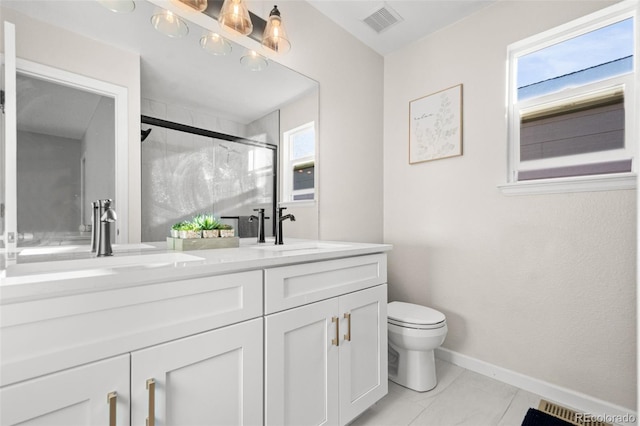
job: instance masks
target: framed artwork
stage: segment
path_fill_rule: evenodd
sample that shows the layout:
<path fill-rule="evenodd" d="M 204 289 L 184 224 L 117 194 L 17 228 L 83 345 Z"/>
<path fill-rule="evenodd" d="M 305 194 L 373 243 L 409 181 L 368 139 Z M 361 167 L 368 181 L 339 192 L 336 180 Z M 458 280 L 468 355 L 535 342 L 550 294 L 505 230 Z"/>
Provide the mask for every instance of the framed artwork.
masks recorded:
<path fill-rule="evenodd" d="M 409 163 L 411 164 L 462 155 L 462 84 L 413 100 L 409 104 Z"/>

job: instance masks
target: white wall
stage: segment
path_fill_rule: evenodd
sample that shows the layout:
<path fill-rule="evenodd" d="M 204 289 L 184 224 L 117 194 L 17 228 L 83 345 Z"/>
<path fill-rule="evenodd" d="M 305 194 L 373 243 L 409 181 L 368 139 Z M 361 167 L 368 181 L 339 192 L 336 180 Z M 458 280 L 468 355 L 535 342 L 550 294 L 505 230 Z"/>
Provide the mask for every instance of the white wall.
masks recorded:
<path fill-rule="evenodd" d="M 285 132 L 313 121 L 317 127 L 318 119 L 318 92 L 315 90 L 310 93 L 282 107 L 280 111 L 280 137 Z M 296 218 L 296 222 L 287 222 L 285 235 L 289 237 L 298 238 L 318 239 L 319 227 L 317 226 L 318 222 L 318 203 L 315 200 L 302 202 L 284 203 L 287 208 L 287 213 L 293 214 Z M 280 194 L 283 193 L 284 174 L 283 167 L 283 152 L 281 147 L 280 152 L 279 166 L 280 186 Z M 318 146 L 318 139 L 316 133 L 316 146 Z M 282 147 L 282 139 L 279 146 Z"/>
<path fill-rule="evenodd" d="M 77 233 L 80 220 L 79 194 L 80 190 L 80 140 L 24 131 L 18 131 L 19 144 L 17 149 L 18 233 L 36 233 L 35 239 L 42 238 L 42 243 L 53 234 L 63 235 L 70 232 Z"/>
<path fill-rule="evenodd" d="M 93 210 L 90 207 L 90 203 L 97 200 L 110 198 L 114 200 L 113 210 L 118 211 L 118 201 L 115 195 L 115 180 L 107 177 L 115 176 L 115 147 L 113 141 L 115 140 L 114 105 L 114 98 L 101 97 L 82 141 L 82 146 L 85 170 L 84 195 L 84 213 L 83 224 L 91 224 Z"/>
<path fill-rule="evenodd" d="M 128 91 L 129 135 L 129 171 L 128 230 L 130 242 L 140 242 L 140 202 L 141 198 L 140 185 L 140 59 L 138 54 L 115 48 L 30 18 L 10 9 L 2 8 L 0 12 L 2 19 L 14 23 L 16 27 L 16 45 L 17 57 L 125 87 Z M 3 49 L 3 33 L 0 33 L 0 49 Z"/>
<path fill-rule="evenodd" d="M 383 58 L 360 42 L 304 1 L 286 1 L 278 5 L 286 24 L 292 44 L 291 51 L 277 60 L 283 64 L 319 82 L 319 141 L 317 175 L 319 210 L 319 238 L 327 240 L 382 242 L 382 112 Z"/>
<path fill-rule="evenodd" d="M 547 195 L 504 196 L 496 186 L 505 182 L 507 153 L 505 105 L 506 45 L 591 12 L 611 3 L 591 1 L 499 1 L 480 12 L 384 58 L 384 241 L 395 246 L 389 257 L 389 300 L 411 301 L 434 307 L 446 314 L 449 326 L 445 348 L 619 405 L 633 409 L 636 404 L 636 190 Z M 462 83 L 464 156 L 408 165 L 408 101 Z"/>

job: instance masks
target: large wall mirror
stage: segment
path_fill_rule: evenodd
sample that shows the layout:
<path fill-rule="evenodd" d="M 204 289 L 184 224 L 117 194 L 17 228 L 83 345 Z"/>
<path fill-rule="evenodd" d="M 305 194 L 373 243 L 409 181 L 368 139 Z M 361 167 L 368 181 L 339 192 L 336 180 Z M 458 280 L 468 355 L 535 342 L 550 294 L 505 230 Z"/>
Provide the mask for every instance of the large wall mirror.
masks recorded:
<path fill-rule="evenodd" d="M 284 132 L 308 123 L 318 120 L 318 83 L 271 60 L 263 71 L 253 71 L 242 66 L 239 59 L 247 53 L 243 47 L 232 42 L 231 53 L 225 56 L 214 56 L 201 48 L 201 39 L 208 31 L 202 26 L 186 20 L 189 30 L 186 36 L 174 39 L 159 33 L 151 26 L 151 17 L 159 11 L 158 2 L 136 1 L 132 13 L 113 13 L 96 1 L 38 1 L 4 0 L 0 6 L 96 41 L 140 54 L 141 111 L 143 116 L 202 130 L 204 134 L 184 133 L 164 126 L 142 123 L 142 130 L 151 132 L 144 140 L 129 140 L 128 144 L 140 144 L 141 160 L 141 241 L 156 241 L 164 239 L 172 223 L 202 212 L 228 217 L 249 217 L 254 208 L 265 207 L 272 210 L 278 199 L 279 186 L 276 181 L 278 157 L 274 156 Z M 18 207 L 31 213 L 23 219 L 42 225 L 51 222 L 47 239 L 31 238 L 31 244 L 88 244 L 88 235 L 85 231 L 87 203 L 96 198 L 114 197 L 118 207 L 118 196 L 109 185 L 117 185 L 117 173 L 107 160 L 92 165 L 83 153 L 83 141 L 74 137 L 80 150 L 58 155 L 56 161 L 46 163 L 62 175 L 57 182 L 49 181 L 55 188 L 50 191 L 40 184 L 34 184 L 37 189 L 29 190 L 26 182 L 19 191 Z M 44 150 L 26 147 L 34 144 L 33 137 L 21 150 L 34 156 L 24 162 L 22 170 L 33 180 Z M 113 154 L 115 141 L 104 128 L 100 133 L 100 154 L 117 162 Z M 37 76 L 18 76 L 19 85 L 45 91 L 52 88 Z M 83 109 L 96 111 L 110 109 L 109 97 L 93 97 L 90 89 L 85 94 L 92 106 Z M 49 137 L 47 149 L 53 149 L 67 135 Z M 36 206 L 34 199 L 46 199 L 42 191 L 58 201 Z M 71 206 L 71 214 L 53 210 L 56 204 Z M 28 118 L 35 124 L 43 113 L 35 113 Z M 64 110 L 82 121 L 71 108 L 60 108 L 57 112 Z M 313 105 L 308 112 L 301 113 L 299 105 Z M 38 43 L 38 34 L 30 34 L 28 42 Z M 32 128 L 39 141 L 46 132 Z M 231 139 L 211 137 L 209 133 L 224 134 Z M 247 140 L 248 144 L 235 144 L 233 138 Z M 126 221 L 129 215 L 119 213 L 119 221 Z M 37 220 L 36 213 L 45 215 L 47 221 Z M 308 228 L 318 228 L 316 222 L 304 224 Z M 65 217 L 64 224 L 53 221 L 57 217 Z M 21 229 L 23 235 L 34 234 L 27 228 Z M 105 189 L 98 188 L 91 182 L 99 182 Z M 118 63 L 104 65 L 117 69 Z"/>

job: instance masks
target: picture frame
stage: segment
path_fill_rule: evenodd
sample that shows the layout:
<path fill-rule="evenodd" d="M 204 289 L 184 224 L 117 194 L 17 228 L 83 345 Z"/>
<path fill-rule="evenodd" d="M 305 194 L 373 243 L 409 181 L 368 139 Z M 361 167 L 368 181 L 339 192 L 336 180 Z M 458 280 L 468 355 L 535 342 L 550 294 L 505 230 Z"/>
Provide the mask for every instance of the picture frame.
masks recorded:
<path fill-rule="evenodd" d="M 463 85 L 461 84 L 410 101 L 409 106 L 409 164 L 411 164 L 458 156 L 462 156 L 462 93 Z"/>

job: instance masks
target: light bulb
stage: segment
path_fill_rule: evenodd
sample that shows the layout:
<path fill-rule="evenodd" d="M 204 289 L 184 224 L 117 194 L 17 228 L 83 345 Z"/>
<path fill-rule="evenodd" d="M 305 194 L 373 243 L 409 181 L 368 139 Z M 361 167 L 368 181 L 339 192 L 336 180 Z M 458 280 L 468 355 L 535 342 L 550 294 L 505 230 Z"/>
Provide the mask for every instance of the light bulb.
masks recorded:
<path fill-rule="evenodd" d="M 252 50 L 246 55 L 241 57 L 240 61 L 242 65 L 252 71 L 260 71 L 266 68 L 268 65 L 267 59 Z"/>
<path fill-rule="evenodd" d="M 151 21 L 154 28 L 163 34 L 173 38 L 178 38 L 188 34 L 188 27 L 182 19 L 168 10 L 164 10 L 152 16 Z"/>
<path fill-rule="evenodd" d="M 208 0 L 178 0 L 181 2 L 196 10 L 200 12 L 202 12 L 207 9 L 208 4 Z"/>
<path fill-rule="evenodd" d="M 291 47 L 289 40 L 282 22 L 281 16 L 277 6 L 274 6 L 270 13 L 262 39 L 262 45 L 278 53 L 285 53 L 289 51 Z"/>
<path fill-rule="evenodd" d="M 253 27 L 248 10 L 245 4 L 242 0 L 224 0 L 224 2 L 219 15 L 218 20 L 222 28 L 237 32 L 243 35 L 248 35 L 253 31 Z"/>
<path fill-rule="evenodd" d="M 208 33 L 200 38 L 200 44 L 203 49 L 208 52 L 214 55 L 225 55 L 231 52 L 232 48 L 231 44 L 217 33 Z"/>

